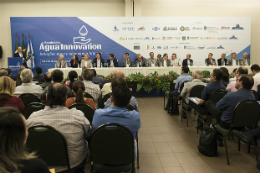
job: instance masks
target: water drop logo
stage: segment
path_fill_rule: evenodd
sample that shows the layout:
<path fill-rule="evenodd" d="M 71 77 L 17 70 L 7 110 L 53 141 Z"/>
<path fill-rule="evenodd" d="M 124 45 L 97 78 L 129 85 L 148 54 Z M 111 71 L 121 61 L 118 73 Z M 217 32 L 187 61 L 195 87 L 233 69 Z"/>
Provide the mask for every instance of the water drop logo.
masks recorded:
<path fill-rule="evenodd" d="M 73 39 L 73 43 L 76 44 L 86 44 L 90 42 L 92 40 L 90 38 L 86 39 L 87 38 L 83 36 L 85 36 L 89 33 L 88 32 L 87 28 L 83 25 L 79 30 L 79 35 L 80 33 L 81 37 L 74 37 Z"/>

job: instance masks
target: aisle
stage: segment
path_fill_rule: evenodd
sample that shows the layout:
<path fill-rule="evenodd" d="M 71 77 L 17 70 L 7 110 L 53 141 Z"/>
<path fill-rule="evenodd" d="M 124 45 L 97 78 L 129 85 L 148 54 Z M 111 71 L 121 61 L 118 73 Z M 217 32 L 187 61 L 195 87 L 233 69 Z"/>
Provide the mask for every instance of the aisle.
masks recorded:
<path fill-rule="evenodd" d="M 189 123 L 189 127 L 186 127 L 186 119 L 181 124 L 180 120 L 180 116 L 170 116 L 163 109 L 163 97 L 157 97 L 155 98 L 137 98 L 141 118 L 142 126 L 139 132 L 139 134 L 140 169 L 135 172 L 140 173 L 221 173 L 226 172 L 233 173 L 243 173 L 248 172 L 252 173 L 260 171 L 256 168 L 256 164 L 252 148 L 250 154 L 247 153 L 247 146 L 241 144 L 241 152 L 237 151 L 237 139 L 234 141 L 228 141 L 230 161 L 231 166 L 226 165 L 225 147 L 219 148 L 219 157 L 207 157 L 200 154 L 197 149 L 200 134 L 197 134 L 195 128 L 196 122 L 195 120 L 197 116 L 193 115 L 189 115 L 190 119 Z M 89 164 L 85 171 L 85 172 L 89 172 Z"/>

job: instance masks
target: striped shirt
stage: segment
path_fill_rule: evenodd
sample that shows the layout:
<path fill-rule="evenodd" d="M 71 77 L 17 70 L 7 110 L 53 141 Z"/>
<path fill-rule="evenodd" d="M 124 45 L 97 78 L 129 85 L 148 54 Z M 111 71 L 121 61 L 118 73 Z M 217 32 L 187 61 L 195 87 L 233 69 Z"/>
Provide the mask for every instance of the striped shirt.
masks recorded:
<path fill-rule="evenodd" d="M 51 108 L 48 106 L 46 106 L 45 109 L 35 112 L 27 119 L 27 124 L 28 128 L 33 126 L 40 125 L 48 125 L 54 128 L 61 133 L 62 133 L 65 138 L 67 143 L 69 159 L 70 163 L 70 167 L 73 168 L 77 166 L 82 162 L 85 157 L 87 153 L 87 144 L 86 137 L 90 136 L 91 132 L 90 122 L 85 117 L 83 113 L 75 108 L 71 109 L 66 108 L 62 106 L 58 106 L 55 108 Z M 67 170 L 67 166 L 63 167 L 55 167 L 56 172 L 60 171 Z"/>
<path fill-rule="evenodd" d="M 42 92 L 43 94 L 43 90 L 41 86 L 37 85 L 34 83 L 22 83 L 22 85 L 21 86 L 17 86 L 15 90 L 14 95 L 18 96 L 18 97 L 22 94 L 28 93 L 33 94 L 39 98 L 40 100 L 41 96 Z"/>
<path fill-rule="evenodd" d="M 101 92 L 99 86 L 98 86 L 91 81 L 84 80 L 83 82 L 85 86 L 86 89 L 85 92 L 91 95 L 93 98 L 97 108 L 98 108 L 98 100 L 101 94 Z"/>

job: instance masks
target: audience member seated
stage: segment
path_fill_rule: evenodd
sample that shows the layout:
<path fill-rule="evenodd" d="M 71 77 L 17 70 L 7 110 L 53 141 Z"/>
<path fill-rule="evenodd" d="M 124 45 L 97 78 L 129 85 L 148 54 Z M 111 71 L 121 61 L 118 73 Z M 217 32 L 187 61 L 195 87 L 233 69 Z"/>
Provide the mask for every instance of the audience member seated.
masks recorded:
<path fill-rule="evenodd" d="M 237 90 L 237 92 L 231 92 L 225 95 L 216 105 L 212 102 L 207 100 L 206 104 L 205 104 L 211 114 L 212 115 L 217 119 L 217 123 L 222 127 L 226 129 L 230 129 L 230 124 L 232 120 L 233 112 L 237 104 L 242 101 L 248 99 L 255 99 L 254 95 L 250 91 L 254 83 L 254 81 L 252 77 L 248 75 L 243 74 L 239 76 L 238 75 L 237 80 L 235 86 Z"/>
<path fill-rule="evenodd" d="M 0 104 L 7 106 L 17 107 L 22 114 L 23 112 L 25 107 L 22 101 L 19 97 L 14 96 L 15 89 L 16 87 L 15 83 L 11 78 L 6 76 L 2 76 L 1 78 L 0 76 Z"/>
<path fill-rule="evenodd" d="M 125 80 L 121 77 L 116 76 L 112 78 L 112 82 L 110 84 L 110 89 L 112 89 L 119 85 L 126 85 L 127 87 L 127 84 Z M 137 112 L 139 112 L 138 105 L 138 104 L 134 96 L 132 96 L 130 100 L 130 105 L 132 105 Z M 105 106 L 105 108 L 107 108 L 111 106 L 111 100 L 110 98 L 106 101 Z"/>
<path fill-rule="evenodd" d="M 28 135 L 28 130 L 25 119 L 17 109 L 9 107 L 2 107 L 0 110 L 0 140 L 1 138 L 0 147 L 0 173 L 12 173 L 16 172 L 23 173 L 50 173 L 48 168 L 44 161 L 40 159 L 36 158 L 35 153 L 28 153 L 25 149 L 25 145 Z"/>
<path fill-rule="evenodd" d="M 71 89 L 72 89 L 73 83 L 78 80 L 78 75 L 76 71 L 72 70 L 73 71 L 70 71 L 68 75 L 69 81 L 67 81 L 65 82 L 65 86 L 70 88 Z"/>
<path fill-rule="evenodd" d="M 63 79 L 63 72 L 61 70 L 57 69 L 53 71 L 52 74 L 52 79 L 53 83 L 61 83 Z M 44 91 L 41 96 L 41 101 L 43 104 L 46 100 L 46 96 L 48 89 L 49 86 L 47 86 L 44 90 Z M 74 95 L 70 88 L 69 87 L 65 87 L 67 88 L 67 98 L 74 97 Z"/>
<path fill-rule="evenodd" d="M 16 74 L 15 76 L 12 76 L 12 70 L 10 68 L 6 68 L 7 73 L 8 71 L 8 76 L 14 80 L 15 82 L 17 78 Z"/>
<path fill-rule="evenodd" d="M 119 85 L 115 86 L 112 91 L 111 102 L 111 107 L 110 107 L 106 109 L 98 109 L 95 111 L 93 120 L 92 124 L 94 129 L 97 129 L 100 125 L 108 123 L 117 123 L 122 125 L 129 129 L 132 133 L 135 139 L 136 134 L 138 131 L 141 125 L 140 117 L 139 113 L 134 110 L 135 111 L 129 111 L 125 108 L 130 102 L 131 97 L 132 95 L 128 87 L 124 84 L 125 85 Z"/>
<path fill-rule="evenodd" d="M 50 72 L 46 72 L 43 77 L 44 77 L 45 82 L 39 85 L 43 88 L 44 89 L 50 85 L 52 80 L 52 74 Z"/>
<path fill-rule="evenodd" d="M 33 77 L 33 81 L 38 81 L 38 83 L 44 83 L 44 77 L 42 75 L 42 68 L 41 67 L 37 67 L 36 70 L 36 76 Z"/>
<path fill-rule="evenodd" d="M 248 72 L 248 71 L 246 67 L 239 67 L 238 69 L 237 67 L 236 76 L 237 80 L 239 76 L 243 74 L 246 74 L 247 76 Z M 237 90 L 236 86 L 235 88 L 236 82 L 237 81 L 233 81 L 231 82 L 227 85 L 226 91 L 227 90 L 229 92 L 236 92 Z M 257 86 L 258 85 L 253 85 L 252 90 L 256 91 L 256 92 L 258 91 Z"/>
<path fill-rule="evenodd" d="M 76 53 L 73 57 L 73 58 L 70 62 L 70 67 L 74 68 L 78 68 L 80 63 L 79 59 L 77 54 Z"/>
<path fill-rule="evenodd" d="M 171 114 L 174 115 L 179 115 L 178 103 L 178 99 L 177 98 L 180 94 L 180 88 L 183 82 L 187 81 L 189 82 L 193 80 L 193 77 L 192 77 L 188 75 L 189 69 L 187 66 L 183 66 L 181 72 L 182 75 L 177 78 L 175 84 L 175 91 L 171 91 L 169 94 L 168 101 L 165 108 L 163 109 L 168 110 L 169 110 L 171 106 L 172 98 L 174 98 L 173 101 L 174 101 L 172 111 L 171 109 Z"/>
<path fill-rule="evenodd" d="M 221 82 L 226 88 L 229 83 L 229 74 L 228 69 L 224 67 L 220 67 L 220 69 L 223 73 L 222 78 L 220 82 Z"/>
<path fill-rule="evenodd" d="M 206 113 L 205 103 L 209 98 L 210 95 L 215 91 L 219 89 L 221 89 L 225 90 L 225 86 L 219 81 L 222 79 L 223 73 L 220 69 L 214 69 L 210 76 L 210 83 L 206 86 L 202 92 L 201 97 L 201 99 L 196 100 L 197 102 L 197 104 L 191 101 L 190 104 L 200 115 L 205 115 Z M 199 120 L 199 124 L 198 128 L 201 128 L 202 123 Z"/>
<path fill-rule="evenodd" d="M 180 94 L 180 96 L 184 98 L 186 103 L 189 104 L 189 100 L 190 92 L 193 87 L 197 85 L 201 85 L 205 86 L 207 85 L 203 82 L 202 81 L 202 75 L 203 75 L 201 71 L 194 71 L 193 74 L 193 81 L 185 83 L 183 88 Z M 186 116 L 186 115 L 184 114 L 182 115 L 185 120 Z"/>
<path fill-rule="evenodd" d="M 93 70 L 89 69 L 83 69 L 82 74 L 83 82 L 84 84 L 86 89 L 85 92 L 91 95 L 93 98 L 95 102 L 97 109 L 98 107 L 98 101 L 101 95 L 101 92 L 99 86 L 98 86 L 92 82 L 94 74 Z"/>
<path fill-rule="evenodd" d="M 251 66 L 251 70 L 254 76 L 253 75 L 254 81 L 254 82 L 257 86 L 260 85 L 260 69 L 259 65 L 255 64 Z"/>
<path fill-rule="evenodd" d="M 65 104 L 67 108 L 68 108 L 75 103 L 84 103 L 90 106 L 94 110 L 96 110 L 96 106 L 94 100 L 91 98 L 85 98 L 84 95 L 85 90 L 86 90 L 83 82 L 81 81 L 76 81 L 75 83 L 74 81 L 72 88 L 72 92 L 74 93 L 75 97 L 68 98 L 66 101 L 66 104 Z"/>
<path fill-rule="evenodd" d="M 55 65 L 55 68 L 66 68 L 67 66 L 67 61 L 64 60 L 64 57 L 61 53 L 58 58 L 58 60 Z"/>
<path fill-rule="evenodd" d="M 109 67 L 118 67 L 118 61 L 119 60 L 115 59 L 115 55 L 113 54 L 109 54 L 109 59 L 107 60 L 108 66 Z"/>
<path fill-rule="evenodd" d="M 105 83 L 104 79 L 101 77 L 97 77 L 97 74 L 95 69 L 92 69 L 93 71 L 94 76 L 92 82 L 96 84 L 98 84 L 102 87 L 100 88 L 103 88 L 103 86 Z"/>
<path fill-rule="evenodd" d="M 232 78 L 229 79 L 229 82 L 236 81 L 236 72 L 237 68 L 235 68 L 232 72 Z"/>
<path fill-rule="evenodd" d="M 111 84 L 111 82 L 107 82 L 109 83 L 105 83 L 102 89 L 101 88 L 102 98 L 107 94 L 110 93 L 112 93 Z M 124 73 L 121 71 L 116 70 L 112 70 L 110 76 L 110 80 L 114 77 L 120 77 L 124 78 Z"/>
<path fill-rule="evenodd" d="M 38 125 L 47 125 L 51 126 L 61 133 L 65 138 L 67 143 L 68 149 L 68 154 L 70 163 L 70 167 L 71 167 L 73 171 L 80 170 L 84 172 L 84 168 L 87 162 L 87 143 L 86 138 L 91 134 L 91 130 L 90 123 L 85 117 L 83 113 L 75 108 L 71 109 L 66 108 L 65 105 L 67 94 L 67 87 L 59 83 L 52 83 L 48 88 L 46 104 L 45 109 L 32 113 L 27 120 L 28 127 L 32 127 Z M 63 171 L 67 170 L 67 166 L 62 167 L 54 167 L 56 172 Z"/>
<path fill-rule="evenodd" d="M 20 76 L 23 69 L 24 71 L 25 67 L 26 66 L 20 66 L 18 74 L 17 73 L 16 86 L 23 84 L 22 83 L 22 81 Z"/>
<path fill-rule="evenodd" d="M 7 70 L 3 69 L 1 69 L 0 72 L 0 77 L 3 76 L 8 76 L 8 74 Z"/>
<path fill-rule="evenodd" d="M 32 83 L 33 75 L 32 71 L 29 69 L 24 69 L 21 73 L 20 77 L 21 75 L 22 85 L 17 87 L 16 86 L 15 92 L 14 94 L 18 96 L 22 95 L 20 94 L 28 93 L 36 95 L 39 99 L 40 98 L 42 93 L 43 93 L 43 90 L 41 86 L 37 85 L 34 83 Z"/>
<path fill-rule="evenodd" d="M 124 56 L 124 58 L 121 62 L 121 67 L 134 67 L 134 65 L 133 60 L 129 58 L 129 53 L 125 53 Z"/>

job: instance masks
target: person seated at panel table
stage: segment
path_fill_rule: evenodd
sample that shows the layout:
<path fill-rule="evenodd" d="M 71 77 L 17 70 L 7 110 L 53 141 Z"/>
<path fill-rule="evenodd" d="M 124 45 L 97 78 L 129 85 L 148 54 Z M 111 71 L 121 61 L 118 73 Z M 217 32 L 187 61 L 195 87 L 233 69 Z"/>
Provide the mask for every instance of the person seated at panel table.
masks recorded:
<path fill-rule="evenodd" d="M 108 66 L 109 67 L 118 67 L 118 61 L 119 60 L 115 59 L 115 55 L 113 54 L 109 54 L 109 59 L 107 60 Z"/>
<path fill-rule="evenodd" d="M 232 66 L 237 66 L 238 59 L 236 59 L 236 54 L 234 51 L 231 55 L 231 59 L 230 57 L 227 61 L 227 65 Z"/>
<path fill-rule="evenodd" d="M 161 54 L 158 54 L 157 57 L 156 62 L 156 66 L 160 67 L 161 64 L 159 63 L 161 62 L 163 58 L 162 59 Z"/>
<path fill-rule="evenodd" d="M 154 53 L 152 52 L 150 52 L 150 58 L 147 59 L 146 64 L 147 67 L 155 67 L 157 62 L 157 60 L 158 59 L 154 58 Z"/>
<path fill-rule="evenodd" d="M 187 54 L 186 57 L 187 58 L 183 60 L 182 65 L 183 66 L 193 66 L 193 60 L 191 58 L 191 54 Z"/>
<path fill-rule="evenodd" d="M 66 68 L 67 66 L 67 61 L 64 60 L 64 57 L 61 53 L 58 58 L 59 60 L 56 62 L 55 67 L 56 68 Z"/>
<path fill-rule="evenodd" d="M 180 66 L 181 64 L 180 60 L 178 58 L 177 60 L 177 56 L 174 52 L 172 55 L 171 66 Z"/>
<path fill-rule="evenodd" d="M 217 60 L 218 64 L 218 66 L 227 65 L 227 63 L 226 54 L 224 53 L 222 53 L 221 58 L 220 58 Z"/>
<path fill-rule="evenodd" d="M 135 64 L 135 67 L 139 67 L 137 66 L 141 67 L 145 67 L 146 65 L 145 66 L 146 63 L 144 59 L 143 61 L 142 55 L 138 54 L 136 56 L 137 60 Z"/>
<path fill-rule="evenodd" d="M 104 61 L 105 63 L 104 59 L 101 58 L 101 53 L 96 53 L 96 57 L 97 58 L 93 59 L 93 67 L 95 67 L 99 68 L 104 67 Z"/>
<path fill-rule="evenodd" d="M 133 67 L 134 65 L 133 60 L 129 58 L 129 53 L 125 53 L 124 56 L 124 58 L 121 62 L 121 67 Z"/>
<path fill-rule="evenodd" d="M 17 50 L 18 48 L 18 52 L 14 53 L 14 55 L 12 56 L 17 57 L 22 57 L 23 59 L 23 64 L 27 69 L 28 67 L 26 61 L 28 58 L 25 52 L 24 53 L 21 46 L 18 46 Z"/>
<path fill-rule="evenodd" d="M 213 55 L 214 54 L 210 53 L 208 54 L 208 58 L 205 59 L 205 62 L 206 66 L 215 66 L 216 65 L 216 61 L 213 57 L 212 59 Z"/>
<path fill-rule="evenodd" d="M 91 59 L 90 61 L 89 58 L 89 54 L 85 54 L 83 58 L 82 56 L 81 65 L 82 69 L 84 67 L 90 68 L 92 63 Z"/>
<path fill-rule="evenodd" d="M 242 65 L 249 66 L 250 64 L 250 60 L 246 57 L 248 57 L 248 53 L 246 52 L 244 52 L 243 55 L 244 56 L 238 59 L 240 65 Z"/>
<path fill-rule="evenodd" d="M 78 68 L 80 63 L 78 57 L 78 55 L 74 54 L 73 58 L 70 62 L 70 67 L 74 68 Z"/>
<path fill-rule="evenodd" d="M 171 66 L 171 62 L 168 58 L 168 54 L 166 52 L 163 56 L 162 60 L 161 58 L 161 63 L 163 67 L 167 67 Z"/>

